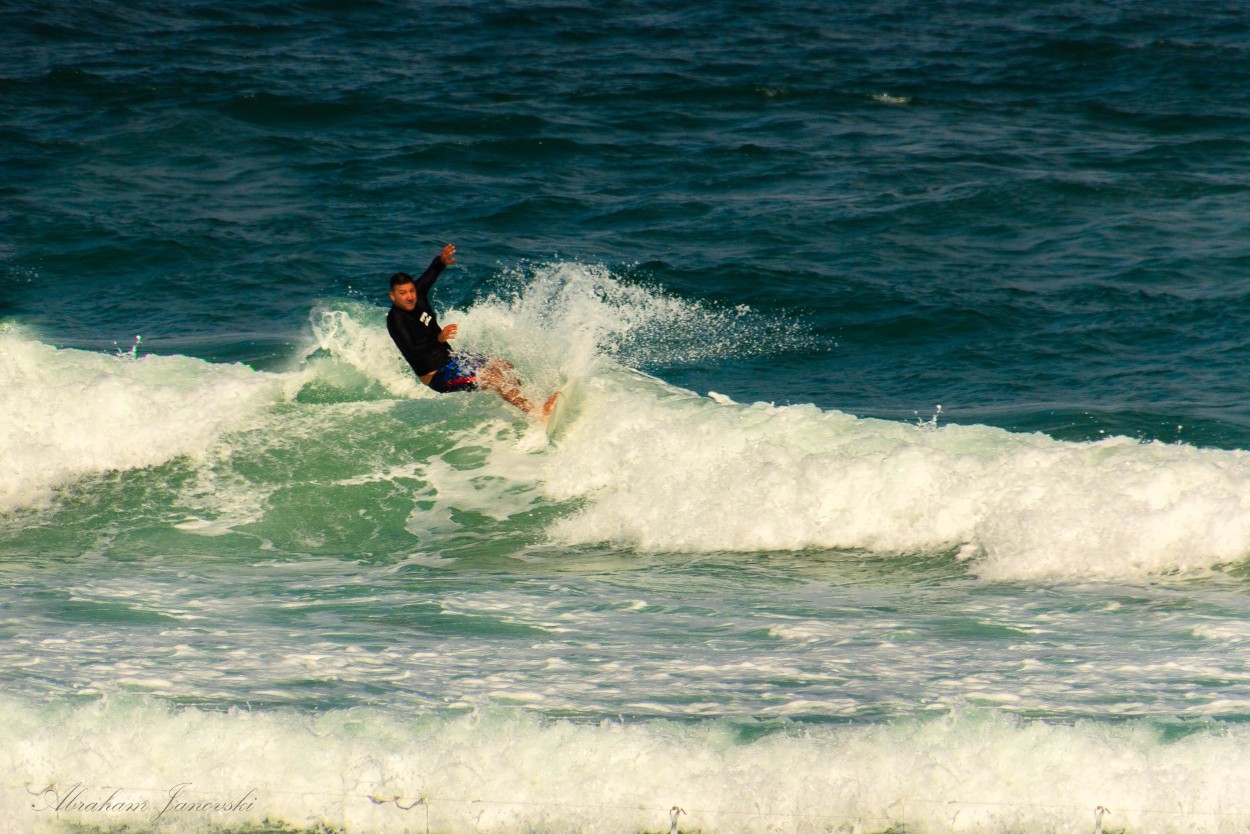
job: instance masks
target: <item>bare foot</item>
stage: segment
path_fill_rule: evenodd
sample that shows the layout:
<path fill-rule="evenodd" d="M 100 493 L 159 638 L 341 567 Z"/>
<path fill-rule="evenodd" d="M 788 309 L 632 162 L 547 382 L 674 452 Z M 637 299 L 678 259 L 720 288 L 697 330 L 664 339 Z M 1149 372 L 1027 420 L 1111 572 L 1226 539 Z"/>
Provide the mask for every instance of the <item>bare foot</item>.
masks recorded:
<path fill-rule="evenodd" d="M 549 419 L 551 412 L 554 407 L 557 400 L 561 395 L 561 391 L 555 391 L 548 399 L 543 406 L 542 411 L 541 419 L 544 423 Z"/>

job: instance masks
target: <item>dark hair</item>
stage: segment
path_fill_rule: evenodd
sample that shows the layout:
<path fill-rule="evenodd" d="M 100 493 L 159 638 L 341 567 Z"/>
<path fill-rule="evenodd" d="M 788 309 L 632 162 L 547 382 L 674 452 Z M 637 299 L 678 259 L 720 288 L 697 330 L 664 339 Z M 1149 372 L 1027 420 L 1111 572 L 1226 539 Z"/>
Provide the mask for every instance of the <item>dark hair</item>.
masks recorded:
<path fill-rule="evenodd" d="M 414 283 L 413 279 L 409 274 L 402 272 L 397 272 L 390 277 L 390 287 L 392 290 L 398 286 L 410 283 Z"/>

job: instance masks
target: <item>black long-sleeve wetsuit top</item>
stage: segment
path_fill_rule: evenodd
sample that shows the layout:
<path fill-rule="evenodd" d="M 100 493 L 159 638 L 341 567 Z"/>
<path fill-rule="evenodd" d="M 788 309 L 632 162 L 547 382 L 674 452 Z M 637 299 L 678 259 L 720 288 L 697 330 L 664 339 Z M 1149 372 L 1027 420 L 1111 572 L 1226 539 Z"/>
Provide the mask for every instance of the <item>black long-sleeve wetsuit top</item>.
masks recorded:
<path fill-rule="evenodd" d="M 450 361 L 452 351 L 445 342 L 437 341 L 441 329 L 427 295 L 445 266 L 441 257 L 436 257 L 420 278 L 415 281 L 416 295 L 416 305 L 411 313 L 393 305 L 387 316 L 388 331 L 397 346 L 418 377 L 437 371 Z"/>

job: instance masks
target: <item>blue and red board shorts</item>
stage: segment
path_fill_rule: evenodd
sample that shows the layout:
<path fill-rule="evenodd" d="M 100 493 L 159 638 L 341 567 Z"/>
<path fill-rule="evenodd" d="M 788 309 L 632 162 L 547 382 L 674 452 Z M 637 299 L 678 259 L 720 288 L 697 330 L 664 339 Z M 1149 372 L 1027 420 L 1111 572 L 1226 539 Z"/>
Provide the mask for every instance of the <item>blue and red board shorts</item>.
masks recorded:
<path fill-rule="evenodd" d="M 430 383 L 430 387 L 441 393 L 478 390 L 477 370 L 487 362 L 487 357 L 474 353 L 458 352 L 453 354 L 451 360 L 436 372 Z"/>

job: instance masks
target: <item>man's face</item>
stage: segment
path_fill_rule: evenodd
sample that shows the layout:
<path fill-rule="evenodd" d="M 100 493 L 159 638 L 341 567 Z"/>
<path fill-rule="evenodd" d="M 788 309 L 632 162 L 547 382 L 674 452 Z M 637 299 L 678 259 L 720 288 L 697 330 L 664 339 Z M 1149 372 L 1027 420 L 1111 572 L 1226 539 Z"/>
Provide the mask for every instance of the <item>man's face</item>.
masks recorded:
<path fill-rule="evenodd" d="M 396 306 L 405 311 L 411 311 L 415 309 L 417 298 L 416 293 L 415 284 L 410 282 L 396 286 L 390 292 L 390 297 L 392 301 Z"/>

